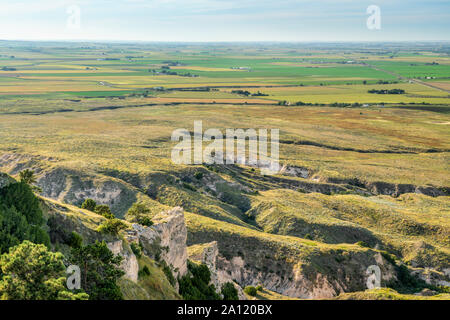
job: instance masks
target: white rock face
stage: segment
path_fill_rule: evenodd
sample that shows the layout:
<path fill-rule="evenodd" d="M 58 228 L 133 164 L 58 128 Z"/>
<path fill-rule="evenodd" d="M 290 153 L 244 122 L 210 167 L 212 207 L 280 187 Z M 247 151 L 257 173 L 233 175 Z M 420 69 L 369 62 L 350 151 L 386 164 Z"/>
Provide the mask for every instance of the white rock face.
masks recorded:
<path fill-rule="evenodd" d="M 122 240 L 118 240 L 107 244 L 108 248 L 112 251 L 113 254 L 122 256 L 123 258 L 120 267 L 125 273 L 124 277 L 136 283 L 138 280 L 138 275 L 139 267 L 137 259 L 133 252 L 129 252 L 128 250 L 124 250 Z"/>
<path fill-rule="evenodd" d="M 217 292 L 220 293 L 223 284 L 230 282 L 234 285 L 238 292 L 239 300 L 247 300 L 247 299 L 241 287 L 233 281 L 233 277 L 226 272 L 217 269 L 217 263 L 218 259 L 221 259 L 219 255 L 219 251 L 217 241 L 213 241 L 204 245 L 205 247 L 203 251 L 200 256 L 194 258 L 199 258 L 201 263 L 203 263 L 209 268 L 211 275 L 211 282 L 215 287 Z"/>
<path fill-rule="evenodd" d="M 280 173 L 280 174 L 297 177 L 306 178 L 304 179 L 309 178 L 310 174 L 309 170 L 306 168 L 299 167 L 293 166 L 287 166 L 285 165 L 281 168 Z"/>
<path fill-rule="evenodd" d="M 153 246 L 162 248 L 160 258 L 172 267 L 175 278 L 185 275 L 187 272 L 187 245 L 186 247 L 187 232 L 183 209 L 180 207 L 176 207 L 168 211 L 158 214 L 152 219 L 155 223 L 152 227 L 147 227 L 137 224 L 133 224 L 132 227 L 136 232 L 140 242 L 143 243 L 145 253 L 151 255 L 148 248 Z"/>
<path fill-rule="evenodd" d="M 441 272 L 430 268 L 418 268 L 411 273 L 415 275 L 426 282 L 426 283 L 431 285 L 450 286 L 450 282 L 448 281 L 447 280 L 449 276 L 449 271 L 450 269 L 445 269 Z"/>
<path fill-rule="evenodd" d="M 313 278 L 306 276 L 301 264 L 293 266 L 292 270 L 279 274 L 275 272 L 262 272 L 248 267 L 247 261 L 240 256 L 236 256 L 228 260 L 219 255 L 216 265 L 219 282 L 225 282 L 234 280 L 239 286 L 244 287 L 250 285 L 254 286 L 261 285 L 265 288 L 270 290 L 287 296 L 305 299 L 312 299 L 331 298 L 346 290 L 343 284 L 350 282 L 350 277 L 342 281 L 338 281 L 318 272 Z M 382 276 L 383 280 L 388 281 L 395 277 L 393 267 L 388 263 L 384 259 L 379 253 L 373 257 L 374 264 L 378 264 L 382 270 Z M 364 282 L 366 268 L 362 266 L 355 275 L 363 282 Z"/>

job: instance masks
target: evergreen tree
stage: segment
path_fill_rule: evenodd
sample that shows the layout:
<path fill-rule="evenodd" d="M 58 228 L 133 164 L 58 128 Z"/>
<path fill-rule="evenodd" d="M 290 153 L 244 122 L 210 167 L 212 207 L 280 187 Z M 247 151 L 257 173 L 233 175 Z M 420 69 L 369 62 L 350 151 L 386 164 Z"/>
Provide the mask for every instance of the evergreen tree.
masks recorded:
<path fill-rule="evenodd" d="M 110 251 L 105 242 L 98 242 L 85 246 L 80 246 L 72 248 L 71 255 L 71 263 L 79 266 L 81 270 L 81 285 L 84 291 L 88 293 L 91 300 L 122 300 L 123 296 L 119 287 L 116 282 L 125 273 L 119 269 L 123 257 L 116 256 Z"/>
<path fill-rule="evenodd" d="M 88 295 L 82 292 L 76 293 L 72 293 L 65 288 L 65 268 L 62 254 L 50 252 L 44 245 L 38 244 L 26 240 L 21 244 L 11 248 L 9 252 L 4 254 L 0 257 L 0 268 L 2 273 L 2 277 L 0 281 L 0 299 L 15 300 L 88 300 Z"/>

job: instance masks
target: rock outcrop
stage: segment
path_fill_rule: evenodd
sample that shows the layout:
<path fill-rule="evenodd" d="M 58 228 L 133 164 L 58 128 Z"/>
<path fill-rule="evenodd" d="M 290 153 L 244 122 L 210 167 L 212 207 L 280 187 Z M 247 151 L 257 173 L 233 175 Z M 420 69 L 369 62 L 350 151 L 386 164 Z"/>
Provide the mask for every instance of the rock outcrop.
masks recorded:
<path fill-rule="evenodd" d="M 298 298 L 308 299 L 331 298 L 345 292 L 363 291 L 367 289 L 367 268 L 372 265 L 378 265 L 381 270 L 382 278 L 386 283 L 394 279 L 396 274 L 394 266 L 375 250 L 355 247 L 343 249 L 337 247 L 321 248 L 303 243 L 296 243 L 285 241 L 288 239 L 269 239 L 250 235 L 238 234 L 222 230 L 204 230 L 190 233 L 189 243 L 195 244 L 216 241 L 220 254 L 217 259 L 216 266 L 218 279 L 229 279 L 236 282 L 240 287 L 261 285 L 265 288 L 283 295 Z"/>
<path fill-rule="evenodd" d="M 217 241 L 215 241 L 208 243 L 194 246 L 198 248 L 193 253 L 189 255 L 189 259 L 197 261 L 206 265 L 210 271 L 211 275 L 211 282 L 215 287 L 218 293 L 220 293 L 223 284 L 229 282 L 234 285 L 238 292 L 239 300 L 245 300 L 247 299 L 241 287 L 237 284 L 233 280 L 232 276 L 223 270 L 218 270 L 217 267 L 218 258 L 222 259 L 224 258 L 219 256 L 219 251 Z"/>
<path fill-rule="evenodd" d="M 137 283 L 138 279 L 138 275 L 139 267 L 137 259 L 133 252 L 129 249 L 124 249 L 124 245 L 122 240 L 116 240 L 118 241 L 111 242 L 107 244 L 108 248 L 110 249 L 112 253 L 116 255 L 120 255 L 123 259 L 121 263 L 120 267 L 125 273 L 124 277 L 136 283 Z"/>
<path fill-rule="evenodd" d="M 185 275 L 187 271 L 187 245 L 186 247 L 187 231 L 182 207 L 176 207 L 168 211 L 158 214 L 152 219 L 155 223 L 152 227 L 147 227 L 137 224 L 131 225 L 136 232 L 137 237 L 142 245 L 144 250 L 144 254 L 156 259 L 160 259 L 164 261 L 172 268 L 175 278 Z"/>

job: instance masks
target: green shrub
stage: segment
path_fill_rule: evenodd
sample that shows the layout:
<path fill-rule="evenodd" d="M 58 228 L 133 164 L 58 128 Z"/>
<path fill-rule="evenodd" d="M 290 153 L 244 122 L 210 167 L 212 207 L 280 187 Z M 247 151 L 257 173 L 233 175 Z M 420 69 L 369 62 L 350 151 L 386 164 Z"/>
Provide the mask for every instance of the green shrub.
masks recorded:
<path fill-rule="evenodd" d="M 197 180 L 201 180 L 203 177 L 203 173 L 199 171 L 195 173 L 194 176 Z"/>
<path fill-rule="evenodd" d="M 253 286 L 247 286 L 244 288 L 244 292 L 249 295 L 252 296 L 256 296 L 257 294 L 257 289 Z"/>
<path fill-rule="evenodd" d="M 141 224 L 141 225 L 149 227 L 153 225 L 154 224 L 152 220 L 148 217 L 143 217 L 139 220 L 139 224 Z"/>
<path fill-rule="evenodd" d="M 82 209 L 85 209 L 90 211 L 95 212 L 95 210 L 97 206 L 96 202 L 92 199 L 86 199 L 81 206 Z"/>
<path fill-rule="evenodd" d="M 97 205 L 95 208 L 95 213 L 96 213 L 103 216 L 108 219 L 112 219 L 116 217 L 114 215 L 111 211 L 109 207 L 110 206 L 104 205 Z"/>
<path fill-rule="evenodd" d="M 176 282 L 176 280 L 174 276 L 173 275 L 172 271 L 168 265 L 164 262 L 163 264 L 163 268 L 162 269 L 167 278 L 169 282 L 172 286 L 175 286 Z"/>
<path fill-rule="evenodd" d="M 134 203 L 127 212 L 126 216 L 128 217 L 126 218 L 133 222 L 138 221 L 142 216 L 150 213 L 150 211 L 147 207 L 147 206 L 142 203 Z"/>
<path fill-rule="evenodd" d="M 251 205 L 250 201 L 246 196 L 242 195 L 240 191 L 224 183 L 217 185 L 217 189 L 220 194 L 221 194 L 220 199 L 222 201 L 229 204 L 233 205 L 239 209 L 243 212 L 244 212 L 248 211 L 251 207 Z"/>
<path fill-rule="evenodd" d="M 197 265 L 189 261 L 188 262 L 188 267 L 189 273 L 180 279 L 179 280 L 179 292 L 185 300 L 220 300 L 220 296 L 216 293 L 214 285 L 210 285 L 210 272 L 207 266 L 203 264 L 201 265 Z"/>
<path fill-rule="evenodd" d="M 119 219 L 113 218 L 115 219 L 109 219 L 100 225 L 97 229 L 98 232 L 107 234 L 116 235 L 122 230 L 127 228 L 127 225 Z"/>
<path fill-rule="evenodd" d="M 239 300 L 238 293 L 237 289 L 235 287 L 232 282 L 228 282 L 222 285 L 221 292 L 223 296 L 223 300 Z"/>
<path fill-rule="evenodd" d="M 394 281 L 388 284 L 387 286 L 395 290 L 400 293 L 409 294 L 415 293 L 420 291 L 425 288 L 434 289 L 434 287 L 430 286 L 423 280 L 419 278 L 412 275 L 409 270 L 405 265 L 396 266 L 397 276 L 397 281 Z"/>
<path fill-rule="evenodd" d="M 145 265 L 139 272 L 139 276 L 141 277 L 145 277 L 150 275 L 151 273 L 149 268 L 147 268 L 149 267 Z"/>
<path fill-rule="evenodd" d="M 263 290 L 263 289 L 262 285 L 258 285 L 256 288 L 256 289 L 258 292 Z"/>
<path fill-rule="evenodd" d="M 192 191 L 196 192 L 197 190 L 194 186 L 186 182 L 182 182 L 184 183 L 182 184 L 184 188 Z"/>
<path fill-rule="evenodd" d="M 76 232 L 72 232 L 70 236 L 68 241 L 67 242 L 68 245 L 73 248 L 77 248 L 81 247 L 83 242 L 83 238 L 77 233 Z"/>
<path fill-rule="evenodd" d="M 142 203 L 134 203 L 128 211 L 126 215 L 126 217 L 129 221 L 138 223 L 145 226 L 151 226 L 154 224 L 153 223 L 150 218 L 146 215 L 150 214 L 150 211 L 147 206 Z"/>
<path fill-rule="evenodd" d="M 37 182 L 34 172 L 34 171 L 27 169 L 25 169 L 19 173 L 19 177 L 20 181 L 29 185 L 33 184 Z"/>
<path fill-rule="evenodd" d="M 140 246 L 134 242 L 131 242 L 130 247 L 132 251 L 135 255 L 137 258 L 141 258 L 142 256 L 142 251 Z"/>

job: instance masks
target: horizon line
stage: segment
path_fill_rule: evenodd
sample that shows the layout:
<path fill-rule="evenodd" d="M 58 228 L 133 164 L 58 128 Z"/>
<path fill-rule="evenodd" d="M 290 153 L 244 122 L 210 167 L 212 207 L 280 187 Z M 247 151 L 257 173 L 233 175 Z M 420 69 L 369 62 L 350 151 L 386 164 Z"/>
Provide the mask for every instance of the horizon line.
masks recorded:
<path fill-rule="evenodd" d="M 289 43 L 297 44 L 308 43 L 443 43 L 450 43 L 450 39 L 444 40 L 427 40 L 423 39 L 407 40 L 333 40 L 335 41 L 329 40 L 225 40 L 211 41 L 207 40 L 201 41 L 166 40 L 149 40 L 127 39 L 119 39 L 115 40 L 107 39 L 0 39 L 1 42 L 69 42 L 73 43 L 82 42 L 96 42 L 113 43 L 117 42 L 126 43 L 187 43 L 192 44 L 213 43 L 217 44 L 224 43 Z"/>

